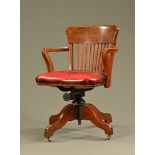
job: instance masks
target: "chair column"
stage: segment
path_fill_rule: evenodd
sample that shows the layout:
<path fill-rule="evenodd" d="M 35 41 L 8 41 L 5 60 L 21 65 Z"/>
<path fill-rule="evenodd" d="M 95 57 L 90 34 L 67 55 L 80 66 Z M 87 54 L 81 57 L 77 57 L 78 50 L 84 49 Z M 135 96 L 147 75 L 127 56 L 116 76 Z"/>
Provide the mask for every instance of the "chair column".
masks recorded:
<path fill-rule="evenodd" d="M 78 125 L 81 125 L 82 115 L 82 110 L 81 106 L 84 106 L 82 105 L 86 102 L 85 101 L 82 97 L 86 96 L 85 95 L 85 92 L 83 91 L 74 91 L 76 90 L 72 91 L 71 93 L 65 93 L 63 96 L 64 100 L 67 101 L 72 100 L 72 103 L 76 109 L 76 116 L 78 121 Z"/>

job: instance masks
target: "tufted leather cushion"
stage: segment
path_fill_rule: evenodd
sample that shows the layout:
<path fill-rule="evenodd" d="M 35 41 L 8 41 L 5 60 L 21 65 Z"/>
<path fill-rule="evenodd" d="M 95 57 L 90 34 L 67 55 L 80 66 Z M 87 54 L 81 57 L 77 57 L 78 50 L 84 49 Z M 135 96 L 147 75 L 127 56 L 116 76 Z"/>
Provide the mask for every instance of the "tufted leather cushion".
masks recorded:
<path fill-rule="evenodd" d="M 103 85 L 103 84 L 105 81 L 105 76 L 101 74 L 95 72 L 85 71 L 71 71 L 68 70 L 64 71 L 54 71 L 41 74 L 36 77 L 36 82 L 39 84 L 47 85 L 51 85 L 53 84 L 58 86 L 62 85 L 73 86 L 78 86 L 76 85 L 82 86 L 89 85 L 87 86 L 92 86 Z"/>

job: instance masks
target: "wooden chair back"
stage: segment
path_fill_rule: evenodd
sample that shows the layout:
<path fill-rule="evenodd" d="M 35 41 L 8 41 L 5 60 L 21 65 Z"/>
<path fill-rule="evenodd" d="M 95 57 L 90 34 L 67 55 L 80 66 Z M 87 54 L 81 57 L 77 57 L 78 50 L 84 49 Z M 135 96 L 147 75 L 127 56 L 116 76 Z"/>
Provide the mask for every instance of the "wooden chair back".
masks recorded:
<path fill-rule="evenodd" d="M 96 26 L 71 26 L 67 27 L 66 32 L 68 40 L 69 48 L 69 70 L 91 71 L 102 72 L 103 72 L 105 67 L 103 60 L 102 54 L 104 49 L 111 48 L 115 48 L 116 46 L 116 40 L 119 29 L 117 26 L 113 25 L 102 25 L 98 26 L 94 25 Z"/>

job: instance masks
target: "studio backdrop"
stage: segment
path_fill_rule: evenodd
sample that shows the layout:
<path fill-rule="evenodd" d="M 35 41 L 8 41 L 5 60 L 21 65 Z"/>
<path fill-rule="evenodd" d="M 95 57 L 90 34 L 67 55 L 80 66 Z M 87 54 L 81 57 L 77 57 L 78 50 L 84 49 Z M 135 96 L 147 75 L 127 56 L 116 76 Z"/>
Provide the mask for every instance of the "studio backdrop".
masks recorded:
<path fill-rule="evenodd" d="M 121 155 L 125 154 L 132 155 L 134 154 L 134 33 L 134 0 L 21 0 L 21 120 L 21 155 L 44 155 L 49 154 L 58 155 L 62 154 L 71 155 L 74 153 L 76 155 L 96 154 L 96 155 L 105 153 L 109 155 L 117 154 Z M 67 123 L 63 128 L 56 132 L 52 138 L 52 143 L 47 143 L 43 136 L 43 132 L 48 123 L 47 119 L 51 114 L 55 114 L 68 103 L 63 101 L 63 92 L 53 87 L 49 87 L 37 86 L 35 79 L 36 75 L 47 71 L 46 66 L 41 54 L 42 47 L 62 47 L 68 45 L 65 31 L 66 27 L 72 25 L 118 25 L 120 29 L 117 40 L 118 51 L 115 55 L 113 66 L 112 79 L 111 87 L 107 89 L 103 87 L 96 87 L 94 90 L 86 92 L 85 100 L 88 102 L 93 103 L 102 111 L 112 113 L 113 117 L 114 134 L 109 142 L 104 139 L 104 133 L 101 129 L 97 128 L 90 122 L 84 121 L 81 126 L 78 126 L 76 121 Z M 68 68 L 68 55 L 65 53 L 52 53 L 52 57 L 57 70 Z"/>

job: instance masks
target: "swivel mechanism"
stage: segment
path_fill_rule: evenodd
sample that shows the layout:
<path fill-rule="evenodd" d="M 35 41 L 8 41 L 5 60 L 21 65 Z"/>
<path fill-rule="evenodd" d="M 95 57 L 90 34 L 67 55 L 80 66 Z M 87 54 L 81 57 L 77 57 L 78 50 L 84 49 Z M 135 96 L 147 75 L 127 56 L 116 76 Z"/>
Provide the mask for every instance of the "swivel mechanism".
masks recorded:
<path fill-rule="evenodd" d="M 82 112 L 81 107 L 85 102 L 85 101 L 82 97 L 86 96 L 85 95 L 85 92 L 83 91 L 78 92 L 80 91 L 71 91 L 71 93 L 66 93 L 63 95 L 63 99 L 66 101 L 68 101 L 72 100 L 72 104 L 76 107 L 76 114 L 78 122 L 78 125 L 81 125 Z"/>

